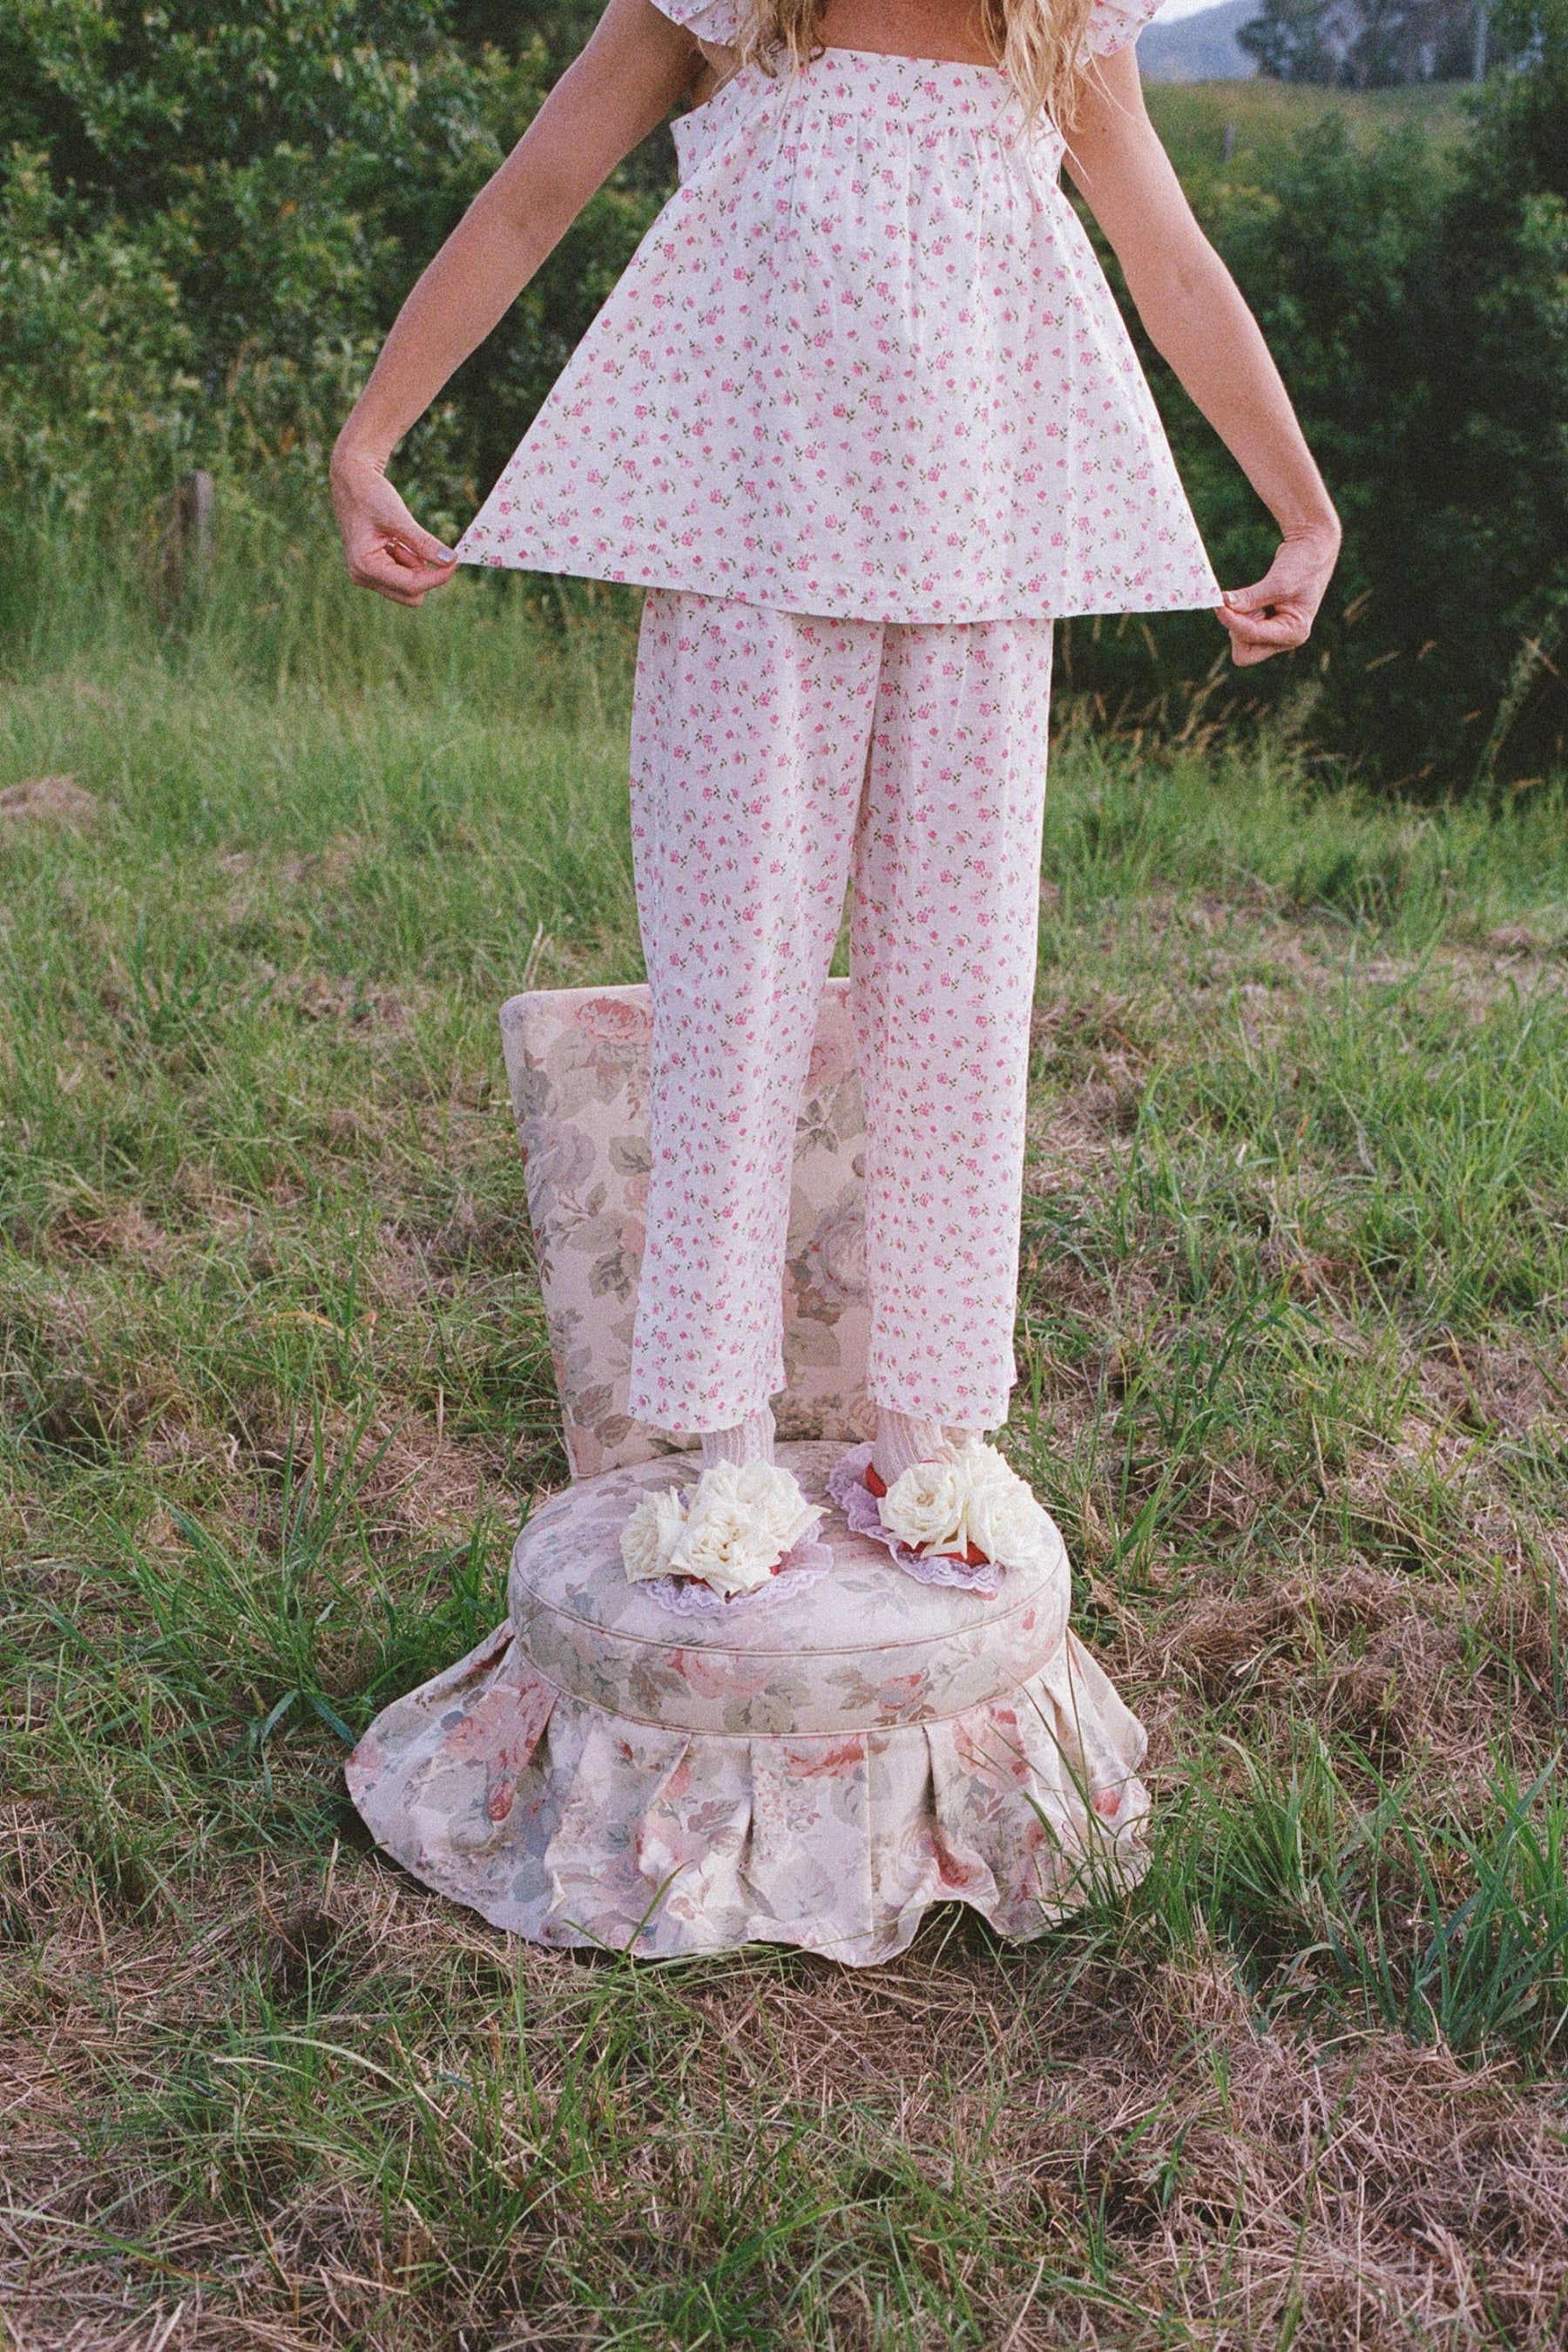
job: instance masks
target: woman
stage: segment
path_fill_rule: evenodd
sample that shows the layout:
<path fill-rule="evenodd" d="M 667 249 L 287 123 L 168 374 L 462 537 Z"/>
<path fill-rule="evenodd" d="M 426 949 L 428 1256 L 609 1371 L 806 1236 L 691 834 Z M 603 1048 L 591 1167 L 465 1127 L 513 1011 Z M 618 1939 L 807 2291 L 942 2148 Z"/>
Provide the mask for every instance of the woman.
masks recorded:
<path fill-rule="evenodd" d="M 595 37 L 412 292 L 333 455 L 333 490 L 353 578 L 414 606 L 468 559 L 644 584 L 631 777 L 638 901 L 654 1013 L 650 1185 L 630 1409 L 658 1428 L 700 1434 L 705 1471 L 690 1505 L 639 1509 L 624 1541 L 631 1576 L 688 1575 L 734 1593 L 771 1573 L 816 1516 L 773 1458 L 772 1398 L 783 1387 L 781 1283 L 794 1129 L 819 993 L 852 882 L 852 992 L 868 1129 L 866 1223 L 877 1436 L 866 1478 L 888 1535 L 910 1549 L 1005 1568 L 1043 1516 L 981 1433 L 1005 1421 L 1010 1384 L 1053 621 L 1072 614 L 1214 607 L 1241 665 L 1302 644 L 1334 565 L 1339 524 L 1255 322 L 1193 217 L 1144 110 L 1132 47 L 1147 0 L 611 0 Z M 420 528 L 385 477 L 395 445 L 497 321 L 609 171 L 681 100 L 681 182 L 455 556 Z M 1125 331 L 1057 173 L 1063 159 L 1117 255 L 1145 328 L 1276 518 L 1281 544 L 1263 581 L 1223 594 L 1213 577 Z"/>

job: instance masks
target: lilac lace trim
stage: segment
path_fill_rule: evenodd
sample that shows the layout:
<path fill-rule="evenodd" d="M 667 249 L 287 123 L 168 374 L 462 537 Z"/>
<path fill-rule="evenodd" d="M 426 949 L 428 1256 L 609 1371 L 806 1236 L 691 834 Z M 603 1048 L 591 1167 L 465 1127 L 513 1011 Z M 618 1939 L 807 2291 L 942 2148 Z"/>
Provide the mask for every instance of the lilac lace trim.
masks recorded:
<path fill-rule="evenodd" d="M 834 1556 L 830 1548 L 808 1535 L 787 1553 L 768 1582 L 747 1593 L 727 1598 L 696 1580 L 668 1575 L 642 1581 L 637 1588 L 672 1615 L 710 1619 L 729 1618 L 795 1595 L 820 1580 L 833 1566 Z"/>
<path fill-rule="evenodd" d="M 897 1566 L 913 1580 L 926 1585 L 957 1587 L 991 1599 L 1000 1591 L 1006 1568 L 991 1560 L 974 1568 L 952 1556 L 925 1557 L 902 1543 L 882 1522 L 878 1501 L 865 1483 L 865 1474 L 872 1458 L 872 1446 L 867 1443 L 846 1453 L 827 1474 L 826 1487 L 832 1500 L 843 1513 L 852 1533 L 868 1537 L 886 1546 Z"/>

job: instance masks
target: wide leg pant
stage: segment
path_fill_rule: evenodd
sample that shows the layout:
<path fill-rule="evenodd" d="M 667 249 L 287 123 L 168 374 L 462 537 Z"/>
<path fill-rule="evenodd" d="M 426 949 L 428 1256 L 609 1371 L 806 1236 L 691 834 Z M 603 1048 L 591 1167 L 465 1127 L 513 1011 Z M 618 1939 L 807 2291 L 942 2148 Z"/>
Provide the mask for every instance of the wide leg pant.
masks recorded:
<path fill-rule="evenodd" d="M 867 1115 L 866 1236 L 871 1323 L 868 1391 L 879 1405 L 973 1430 L 1002 1423 L 1012 1381 L 1027 1059 L 1035 970 L 1052 637 L 1049 621 L 901 625 L 805 617 L 687 593 L 651 590 L 644 606 L 633 723 L 632 810 L 637 901 L 654 1014 L 650 1180 L 629 1408 L 655 1426 L 697 1432 L 731 1426 L 783 1388 L 782 1288 L 795 1129 L 823 988 L 850 882 L 852 1013 Z"/>

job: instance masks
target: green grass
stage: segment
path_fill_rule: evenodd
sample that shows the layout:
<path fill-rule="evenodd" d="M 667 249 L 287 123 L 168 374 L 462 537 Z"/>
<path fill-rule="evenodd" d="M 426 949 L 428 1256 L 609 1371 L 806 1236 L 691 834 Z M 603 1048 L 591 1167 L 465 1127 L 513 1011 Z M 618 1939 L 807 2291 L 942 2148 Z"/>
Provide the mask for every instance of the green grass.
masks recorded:
<path fill-rule="evenodd" d="M 1333 791 L 1285 744 L 1142 753 L 1069 714 L 1058 746 L 1047 843 L 1015 1453 L 1062 1523 L 1077 1563 L 1077 1622 L 1152 1727 L 1160 1841 L 1145 1888 L 1031 1947 L 1005 1948 L 959 1913 L 934 1918 L 907 1959 L 861 1977 L 782 1951 L 659 1969 L 533 1952 L 428 1898 L 369 1853 L 339 1779 L 344 1739 L 495 1621 L 517 1516 L 563 1475 L 494 1010 L 520 982 L 637 976 L 624 793 L 630 605 L 474 581 L 417 620 L 349 601 L 315 556 L 235 544 L 209 596 L 161 634 L 108 578 L 13 580 L 16 654 L 0 717 L 0 788 L 57 774 L 93 798 L 0 820 L 0 1514 L 6 1719 L 0 1867 L 7 2191 L 0 2214 L 0 2305 L 26 2346 L 560 2347 L 1544 2346 L 1563 2340 L 1568 1967 L 1562 1586 L 1568 1412 L 1568 841 L 1561 797 L 1417 814 Z"/>
<path fill-rule="evenodd" d="M 1219 198 L 1266 184 L 1298 133 L 1330 113 L 1341 115 L 1361 144 L 1370 146 L 1391 131 L 1409 126 L 1423 131 L 1441 152 L 1461 141 L 1469 121 L 1465 85 L 1430 84 L 1362 92 L 1261 80 L 1147 84 L 1145 93 L 1151 116 L 1192 200 L 1205 215 Z"/>

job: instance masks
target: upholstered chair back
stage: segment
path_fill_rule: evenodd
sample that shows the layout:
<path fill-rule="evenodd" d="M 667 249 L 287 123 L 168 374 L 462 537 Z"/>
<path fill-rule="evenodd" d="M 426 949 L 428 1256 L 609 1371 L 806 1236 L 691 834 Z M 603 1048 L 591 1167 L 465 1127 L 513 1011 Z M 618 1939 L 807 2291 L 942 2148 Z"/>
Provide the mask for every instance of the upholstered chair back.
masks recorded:
<path fill-rule="evenodd" d="M 531 992 L 509 1000 L 500 1015 L 511 1098 L 525 1163 L 526 1188 L 573 1479 L 646 1461 L 683 1443 L 633 1421 L 626 1411 L 631 1344 L 650 1163 L 647 1123 L 651 1014 L 647 986 Z M 868 1323 L 865 1287 L 862 1192 L 864 1127 L 845 981 L 826 985 L 797 1127 L 784 1281 L 785 1398 L 775 1406 L 782 1438 L 856 1441 L 872 1433 L 865 1386 Z"/>

